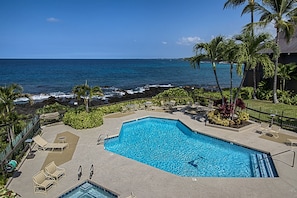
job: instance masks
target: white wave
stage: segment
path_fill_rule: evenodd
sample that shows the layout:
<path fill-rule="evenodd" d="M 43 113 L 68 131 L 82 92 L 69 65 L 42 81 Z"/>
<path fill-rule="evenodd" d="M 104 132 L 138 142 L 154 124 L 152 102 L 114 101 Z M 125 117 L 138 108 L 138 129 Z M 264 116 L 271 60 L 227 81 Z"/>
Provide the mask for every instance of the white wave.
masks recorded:
<path fill-rule="evenodd" d="M 35 101 L 41 101 L 46 100 L 51 96 L 47 94 L 38 94 L 40 95 L 35 95 L 31 96 L 32 100 Z"/>
<path fill-rule="evenodd" d="M 149 87 L 156 88 L 160 87 L 167 88 L 174 87 L 170 84 L 165 84 L 163 85 L 158 84 L 154 85 L 146 85 Z"/>
<path fill-rule="evenodd" d="M 17 104 L 25 104 L 29 102 L 29 98 L 25 97 L 20 97 L 22 98 L 18 98 L 14 100 L 14 103 Z"/>
<path fill-rule="evenodd" d="M 103 92 L 104 96 L 93 96 L 92 98 L 106 101 L 108 98 L 117 97 L 122 97 L 127 94 L 130 94 L 143 93 L 151 88 L 159 88 L 157 87 L 167 88 L 174 87 L 170 84 L 156 84 L 154 85 L 146 85 L 142 87 L 137 87 L 133 89 L 122 90 L 118 88 L 114 87 L 105 87 L 101 88 Z M 57 99 L 71 99 L 77 97 L 72 93 L 66 93 L 58 91 L 59 92 L 52 92 L 48 94 L 40 94 L 32 95 L 31 98 L 34 102 L 41 102 L 50 98 L 51 97 L 53 97 Z M 22 97 L 15 100 L 14 101 L 15 104 L 24 104 L 29 102 L 29 98 L 23 97 Z"/>

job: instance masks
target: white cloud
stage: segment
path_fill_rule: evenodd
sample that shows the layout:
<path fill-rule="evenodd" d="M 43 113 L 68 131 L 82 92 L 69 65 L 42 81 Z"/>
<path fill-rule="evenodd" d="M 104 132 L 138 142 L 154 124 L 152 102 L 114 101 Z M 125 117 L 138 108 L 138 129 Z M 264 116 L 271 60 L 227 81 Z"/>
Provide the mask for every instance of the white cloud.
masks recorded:
<path fill-rule="evenodd" d="M 60 20 L 59 19 L 54 17 L 49 17 L 51 18 L 47 18 L 46 21 L 49 22 L 59 22 Z"/>
<path fill-rule="evenodd" d="M 276 37 L 276 30 L 273 23 L 269 23 L 265 28 L 261 27 L 256 27 L 255 30 L 255 34 L 257 34 L 261 33 L 266 32 L 272 35 L 272 37 Z"/>
<path fill-rule="evenodd" d="M 166 41 L 162 41 L 162 44 L 166 45 L 168 43 Z"/>
<path fill-rule="evenodd" d="M 192 45 L 197 43 L 201 41 L 201 38 L 199 37 L 184 37 L 180 38 L 177 42 L 177 44 L 182 45 Z"/>

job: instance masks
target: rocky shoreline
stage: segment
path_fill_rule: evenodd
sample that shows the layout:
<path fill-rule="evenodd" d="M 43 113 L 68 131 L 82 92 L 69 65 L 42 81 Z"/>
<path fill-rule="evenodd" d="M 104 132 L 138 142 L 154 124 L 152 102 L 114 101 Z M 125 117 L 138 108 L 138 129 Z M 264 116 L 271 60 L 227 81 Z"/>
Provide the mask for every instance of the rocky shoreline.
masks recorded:
<path fill-rule="evenodd" d="M 108 101 L 98 100 L 100 99 L 92 100 L 90 103 L 90 107 L 98 106 L 108 104 L 130 100 L 134 99 L 145 98 L 150 98 L 172 87 L 150 87 L 149 89 L 144 91 L 145 92 L 139 93 L 130 94 L 126 93 L 124 96 L 118 97 L 116 96 L 108 98 Z M 71 98 L 59 98 L 51 97 L 46 100 L 38 102 L 37 102 L 33 104 L 25 103 L 27 104 L 17 104 L 16 107 L 16 111 L 20 114 L 31 115 L 35 114 L 37 109 L 44 107 L 46 105 L 50 105 L 56 103 L 56 102 L 63 105 L 67 106 L 74 107 L 74 103 L 75 99 Z M 80 105 L 84 102 L 82 101 L 83 100 L 79 101 L 79 105 Z"/>

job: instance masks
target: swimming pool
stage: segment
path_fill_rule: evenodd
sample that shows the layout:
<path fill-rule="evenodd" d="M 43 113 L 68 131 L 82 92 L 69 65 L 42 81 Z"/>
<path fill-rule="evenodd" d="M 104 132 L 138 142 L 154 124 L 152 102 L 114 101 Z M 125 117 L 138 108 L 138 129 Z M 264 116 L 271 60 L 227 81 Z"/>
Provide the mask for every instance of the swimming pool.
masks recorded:
<path fill-rule="evenodd" d="M 180 176 L 191 177 L 277 177 L 277 173 L 270 155 L 259 151 L 244 147 L 228 142 L 205 135 L 195 132 L 178 120 L 164 119 L 160 118 L 148 117 L 145 118 L 123 123 L 119 136 L 105 140 L 104 146 L 106 150 L 138 161 L 154 167 Z"/>
<path fill-rule="evenodd" d="M 117 194 L 98 185 L 88 180 L 81 184 L 65 193 L 58 198 L 117 198 L 118 196 Z"/>

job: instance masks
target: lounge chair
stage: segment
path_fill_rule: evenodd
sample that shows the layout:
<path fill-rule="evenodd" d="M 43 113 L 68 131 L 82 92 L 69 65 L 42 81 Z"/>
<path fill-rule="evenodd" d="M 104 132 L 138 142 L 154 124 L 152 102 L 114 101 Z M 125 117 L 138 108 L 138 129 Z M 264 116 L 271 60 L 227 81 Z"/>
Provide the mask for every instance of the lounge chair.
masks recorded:
<path fill-rule="evenodd" d="M 132 191 L 131 194 L 126 198 L 136 198 L 136 197 Z"/>
<path fill-rule="evenodd" d="M 65 175 L 65 169 L 57 166 L 56 165 L 54 161 L 52 161 L 52 162 L 45 166 L 45 173 L 56 180 L 60 180 L 58 179 L 62 178 L 63 175 Z"/>
<path fill-rule="evenodd" d="M 47 193 L 48 190 L 56 184 L 56 181 L 51 177 L 46 175 L 44 171 L 42 170 L 37 173 L 37 174 L 33 176 L 34 188 L 34 192 L 36 193 L 40 192 L 41 193 Z"/>
<path fill-rule="evenodd" d="M 276 125 L 272 125 L 269 129 L 270 130 L 268 131 L 273 133 L 273 137 L 276 138 L 280 137 L 279 136 L 279 134 L 278 134 L 280 130 L 280 127 Z"/>
<path fill-rule="evenodd" d="M 288 138 L 287 141 L 288 139 L 288 144 L 289 142 L 292 147 L 294 144 L 297 145 L 297 139 L 292 139 Z"/>
<path fill-rule="evenodd" d="M 49 143 L 45 140 L 39 135 L 36 136 L 32 138 L 34 141 L 39 147 L 39 149 L 45 150 L 49 150 L 48 149 L 53 151 L 55 149 L 60 149 L 62 152 L 68 145 L 68 143 Z"/>
<path fill-rule="evenodd" d="M 269 123 L 263 122 L 261 122 L 260 127 L 257 131 L 258 132 L 263 133 L 267 133 L 268 132 L 270 128 L 269 127 Z"/>

